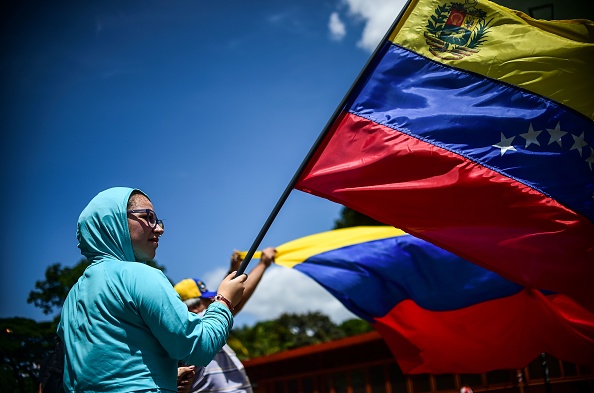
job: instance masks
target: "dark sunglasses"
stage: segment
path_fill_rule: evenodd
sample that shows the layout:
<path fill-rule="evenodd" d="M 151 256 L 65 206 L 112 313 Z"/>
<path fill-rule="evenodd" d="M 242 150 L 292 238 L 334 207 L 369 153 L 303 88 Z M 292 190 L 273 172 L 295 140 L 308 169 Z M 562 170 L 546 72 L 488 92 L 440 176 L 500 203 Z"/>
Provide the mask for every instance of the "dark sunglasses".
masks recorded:
<path fill-rule="evenodd" d="M 127 213 L 145 213 L 146 215 L 146 220 L 150 227 L 151 225 L 152 229 L 155 229 L 158 224 L 162 229 L 164 229 L 164 225 L 163 221 L 158 219 L 156 214 L 154 210 L 150 209 L 135 209 L 133 210 L 128 210 Z"/>

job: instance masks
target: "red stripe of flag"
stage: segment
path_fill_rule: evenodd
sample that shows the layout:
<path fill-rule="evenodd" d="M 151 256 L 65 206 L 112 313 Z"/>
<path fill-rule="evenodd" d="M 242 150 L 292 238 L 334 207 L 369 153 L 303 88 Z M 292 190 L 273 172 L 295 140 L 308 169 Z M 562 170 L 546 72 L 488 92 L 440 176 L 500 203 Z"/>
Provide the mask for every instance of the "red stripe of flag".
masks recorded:
<path fill-rule="evenodd" d="M 566 294 L 594 311 L 594 286 L 590 283 L 594 275 L 594 225 L 584 217 L 564 207 L 554 200 L 523 184 L 450 151 L 352 114 L 343 114 L 331 130 L 303 173 L 297 185 L 298 189 L 343 204 L 387 224 L 395 226 L 491 270 L 510 280 L 529 287 L 549 290 Z"/>

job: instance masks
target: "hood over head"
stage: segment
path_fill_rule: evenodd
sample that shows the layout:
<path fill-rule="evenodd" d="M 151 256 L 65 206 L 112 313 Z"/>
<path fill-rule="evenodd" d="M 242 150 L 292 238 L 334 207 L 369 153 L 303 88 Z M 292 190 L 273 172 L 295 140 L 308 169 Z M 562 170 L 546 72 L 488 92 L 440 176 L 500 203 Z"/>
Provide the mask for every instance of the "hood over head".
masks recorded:
<path fill-rule="evenodd" d="M 79 216 L 77 227 L 77 238 L 79 242 L 78 247 L 84 257 L 93 262 L 106 258 L 116 259 L 123 261 L 136 261 L 130 237 L 127 215 L 127 208 L 129 197 L 133 191 L 138 191 L 145 195 L 141 190 L 125 187 L 114 187 L 101 192 L 92 199 Z"/>

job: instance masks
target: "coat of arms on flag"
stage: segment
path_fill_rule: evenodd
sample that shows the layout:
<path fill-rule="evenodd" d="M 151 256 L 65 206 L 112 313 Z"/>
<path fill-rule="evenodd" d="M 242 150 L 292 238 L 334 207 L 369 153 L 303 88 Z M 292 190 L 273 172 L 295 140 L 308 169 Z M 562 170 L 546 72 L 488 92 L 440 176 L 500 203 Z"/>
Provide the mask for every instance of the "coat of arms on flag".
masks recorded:
<path fill-rule="evenodd" d="M 456 60 L 473 54 L 479 51 L 478 46 L 484 42 L 489 23 L 486 19 L 487 13 L 483 10 L 476 7 L 477 1 L 467 1 L 464 4 L 456 2 L 437 6 L 433 14 L 427 22 L 426 29 L 424 36 L 432 54 L 443 59 L 450 60 Z"/>

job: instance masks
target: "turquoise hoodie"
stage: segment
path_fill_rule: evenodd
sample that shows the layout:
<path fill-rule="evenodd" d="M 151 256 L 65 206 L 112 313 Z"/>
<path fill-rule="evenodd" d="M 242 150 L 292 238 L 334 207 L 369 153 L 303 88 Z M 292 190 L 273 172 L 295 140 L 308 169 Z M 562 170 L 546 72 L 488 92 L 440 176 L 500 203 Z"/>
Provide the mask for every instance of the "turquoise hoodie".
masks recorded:
<path fill-rule="evenodd" d="M 204 366 L 208 364 L 225 343 L 233 322 L 232 313 L 218 301 L 208 307 L 202 318 L 189 311 L 163 272 L 135 260 L 129 233 L 127 215 L 127 202 L 134 189 L 118 187 L 105 190 L 92 199 L 79 217 L 77 235 L 81 252 L 92 263 L 70 291 L 63 306 L 58 332 L 66 346 L 64 381 L 65 390 L 71 392 L 177 392 L 177 369 L 178 359 L 190 364 Z"/>

